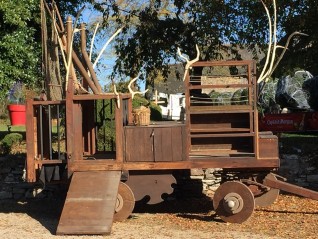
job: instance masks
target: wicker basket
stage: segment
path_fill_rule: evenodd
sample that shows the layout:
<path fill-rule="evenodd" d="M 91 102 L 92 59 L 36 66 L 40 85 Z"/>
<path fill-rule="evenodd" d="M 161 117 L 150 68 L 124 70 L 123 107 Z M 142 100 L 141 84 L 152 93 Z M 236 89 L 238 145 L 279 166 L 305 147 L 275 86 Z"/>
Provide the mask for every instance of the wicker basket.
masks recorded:
<path fill-rule="evenodd" d="M 150 109 L 146 107 L 142 106 L 141 107 L 133 110 L 133 112 L 134 124 L 140 126 L 146 126 L 150 124 Z"/>

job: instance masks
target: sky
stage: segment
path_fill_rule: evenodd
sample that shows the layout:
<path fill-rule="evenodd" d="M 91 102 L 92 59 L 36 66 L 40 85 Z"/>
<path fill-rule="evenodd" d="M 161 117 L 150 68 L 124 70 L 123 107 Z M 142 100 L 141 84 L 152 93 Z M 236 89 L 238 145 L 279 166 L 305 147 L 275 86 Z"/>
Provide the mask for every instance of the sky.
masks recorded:
<path fill-rule="evenodd" d="M 112 43 L 116 41 L 116 36 L 106 48 L 101 58 L 100 57 L 99 63 L 96 67 L 96 73 L 100 83 L 103 87 L 111 83 L 110 77 L 112 73 L 116 58 L 114 54 L 114 48 Z M 98 18 L 100 13 L 95 12 L 87 6 L 82 13 L 82 16 L 84 23 L 89 24 L 96 22 Z M 96 35 L 94 42 L 94 46 L 93 53 L 98 55 L 99 53 L 107 41 L 108 41 L 112 34 L 114 34 L 115 30 L 112 32 L 110 32 L 106 38 L 101 38 L 100 36 Z M 145 89 L 145 81 L 136 81 L 141 91 Z M 115 79 L 116 83 L 121 79 Z M 91 33 L 95 32 L 92 28 Z M 90 47 L 88 45 L 88 50 Z"/>

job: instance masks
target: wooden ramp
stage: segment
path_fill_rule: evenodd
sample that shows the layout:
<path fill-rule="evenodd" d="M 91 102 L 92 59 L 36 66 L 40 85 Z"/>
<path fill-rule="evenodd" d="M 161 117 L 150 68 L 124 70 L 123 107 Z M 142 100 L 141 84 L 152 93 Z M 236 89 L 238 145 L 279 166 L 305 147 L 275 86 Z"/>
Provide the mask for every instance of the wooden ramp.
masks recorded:
<path fill-rule="evenodd" d="M 110 234 L 112 225 L 119 184 L 121 176 L 121 171 L 90 171 L 88 172 L 74 172 L 71 181 L 57 230 L 57 234 L 61 235 L 66 234 L 88 234 L 92 235 L 103 234 Z"/>

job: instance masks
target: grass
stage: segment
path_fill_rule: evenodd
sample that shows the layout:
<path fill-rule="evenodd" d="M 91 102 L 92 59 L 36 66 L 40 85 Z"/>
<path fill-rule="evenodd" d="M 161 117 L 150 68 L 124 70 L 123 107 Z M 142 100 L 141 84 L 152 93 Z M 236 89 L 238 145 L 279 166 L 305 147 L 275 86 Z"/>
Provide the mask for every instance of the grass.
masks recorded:
<path fill-rule="evenodd" d="M 15 126 L 0 124 L 0 132 L 9 132 L 8 129 L 13 132 L 25 132 L 26 129 L 25 126 Z"/>

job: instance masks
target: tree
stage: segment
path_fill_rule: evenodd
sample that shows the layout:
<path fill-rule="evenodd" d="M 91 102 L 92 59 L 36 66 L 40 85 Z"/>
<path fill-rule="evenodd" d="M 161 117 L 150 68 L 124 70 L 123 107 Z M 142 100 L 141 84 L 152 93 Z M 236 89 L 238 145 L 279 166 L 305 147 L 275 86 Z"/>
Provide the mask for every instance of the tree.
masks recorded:
<path fill-rule="evenodd" d="M 0 52 L 0 100 L 3 100 L 6 96 L 8 92 L 15 82 L 19 81 L 27 85 L 33 85 L 39 82 L 40 76 L 40 43 L 41 39 L 40 35 L 39 26 L 40 16 L 38 0 L 0 0 Z"/>
<path fill-rule="evenodd" d="M 177 46 L 181 47 L 183 52 L 191 58 L 195 56 L 195 44 L 200 45 L 201 55 L 201 60 L 229 59 L 241 57 L 237 54 L 237 47 L 244 47 L 254 53 L 256 59 L 259 51 L 266 51 L 268 40 L 268 20 L 264 9 L 260 0 L 247 1 L 243 0 L 229 0 L 225 1 L 215 0 L 188 1 L 180 0 L 164 0 L 142 1 L 143 7 L 139 9 L 131 9 L 119 4 L 126 1 L 112 1 L 100 2 L 94 6 L 103 13 L 105 27 L 110 19 L 120 25 L 121 24 L 126 26 L 124 33 L 120 37 L 115 46 L 118 57 L 114 69 L 115 74 L 130 75 L 134 76 L 142 70 L 148 74 L 161 70 L 167 74 L 167 65 L 176 58 L 176 50 Z M 317 54 L 317 40 L 318 36 L 317 29 L 317 0 L 311 0 L 281 0 L 277 2 L 278 16 L 278 31 L 277 40 L 279 45 L 284 45 L 289 35 L 295 31 L 299 31 L 310 35 L 310 37 L 295 37 L 289 47 L 288 53 L 277 69 L 278 74 L 297 65 L 308 69 L 316 74 L 318 63 L 313 59 Z M 266 0 L 265 3 L 269 9 L 273 11 L 272 1 Z M 224 57 L 220 53 L 223 49 L 231 54 Z M 302 58 L 297 60 L 298 53 L 302 53 Z"/>
<path fill-rule="evenodd" d="M 105 23 L 108 22 L 109 17 L 117 19 L 117 24 L 125 25 L 124 33 L 118 38 L 115 46 L 117 55 L 118 56 L 114 70 L 115 74 L 126 75 L 133 77 L 143 70 L 148 74 L 154 74 L 162 72 L 166 77 L 168 69 L 168 65 L 172 60 L 177 58 L 177 47 L 180 46 L 190 57 L 196 55 L 195 44 L 197 43 L 201 46 L 207 46 L 203 60 L 207 59 L 214 55 L 216 51 L 220 46 L 220 40 L 216 37 L 206 37 L 209 36 L 218 36 L 219 34 L 217 25 L 211 28 L 206 28 L 198 27 L 196 20 L 196 13 L 200 8 L 200 6 L 205 6 L 207 10 L 211 1 L 207 1 L 199 5 L 194 2 L 187 3 L 187 1 L 148 1 L 149 4 L 138 10 L 128 8 L 124 9 L 118 6 L 117 1 L 112 1 L 112 4 L 106 3 L 98 4 L 97 9 L 102 9 Z M 219 8 L 211 8 L 211 11 L 221 19 Z M 209 22 L 213 22 L 212 18 Z"/>

